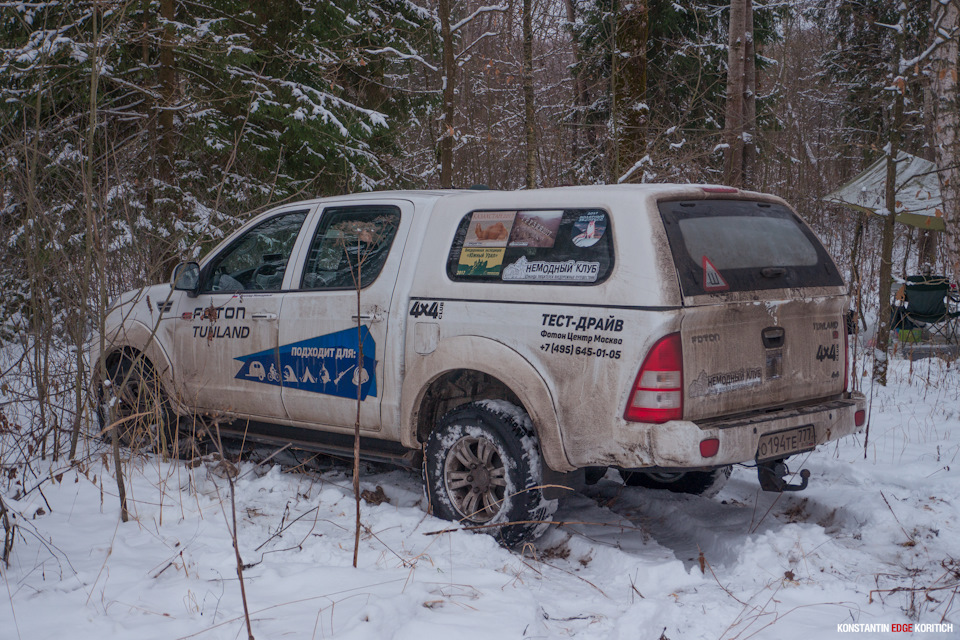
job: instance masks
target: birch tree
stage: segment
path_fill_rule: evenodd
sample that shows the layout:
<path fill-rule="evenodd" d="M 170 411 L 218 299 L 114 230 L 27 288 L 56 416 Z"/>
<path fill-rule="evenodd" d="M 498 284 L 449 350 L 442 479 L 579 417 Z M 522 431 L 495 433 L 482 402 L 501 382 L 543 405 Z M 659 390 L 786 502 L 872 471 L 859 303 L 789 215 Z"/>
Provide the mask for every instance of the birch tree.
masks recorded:
<path fill-rule="evenodd" d="M 946 226 L 942 248 L 946 272 L 954 283 L 960 281 L 960 109 L 958 98 L 958 16 L 960 12 L 954 0 L 931 0 L 931 23 L 932 27 L 930 89 L 932 95 L 934 136 L 932 141 L 943 203 L 943 210 Z"/>

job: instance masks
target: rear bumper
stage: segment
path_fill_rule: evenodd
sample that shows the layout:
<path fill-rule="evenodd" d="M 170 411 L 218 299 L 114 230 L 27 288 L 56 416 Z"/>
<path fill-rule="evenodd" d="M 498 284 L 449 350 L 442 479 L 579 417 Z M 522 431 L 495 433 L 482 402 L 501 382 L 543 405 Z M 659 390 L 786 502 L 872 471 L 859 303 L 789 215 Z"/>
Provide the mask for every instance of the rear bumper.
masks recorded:
<path fill-rule="evenodd" d="M 648 458 L 635 467 L 654 466 L 665 469 L 707 468 L 756 460 L 760 436 L 797 427 L 811 425 L 815 428 L 817 446 L 863 430 L 864 426 L 856 427 L 854 413 L 865 408 L 865 397 L 861 394 L 855 393 L 846 398 L 782 409 L 777 411 L 742 415 L 731 418 L 694 423 L 689 421 L 673 421 L 658 425 L 636 425 L 642 431 L 641 440 L 647 443 Z M 700 454 L 700 442 L 712 438 L 719 439 L 719 449 L 716 455 L 706 458 Z"/>

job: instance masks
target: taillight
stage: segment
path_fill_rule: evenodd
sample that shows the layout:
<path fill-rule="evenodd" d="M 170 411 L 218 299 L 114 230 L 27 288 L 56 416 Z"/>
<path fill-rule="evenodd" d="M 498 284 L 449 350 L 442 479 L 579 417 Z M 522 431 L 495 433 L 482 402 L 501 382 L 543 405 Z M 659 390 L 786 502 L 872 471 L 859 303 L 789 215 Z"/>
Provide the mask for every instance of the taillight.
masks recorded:
<path fill-rule="evenodd" d="M 850 366 L 849 359 L 849 332 L 845 327 L 843 331 L 844 337 L 844 386 L 843 390 L 845 394 L 849 389 L 849 370 Z"/>
<path fill-rule="evenodd" d="M 679 333 L 674 333 L 661 338 L 649 351 L 638 373 L 630 395 L 624 417 L 628 421 L 638 422 L 661 423 L 683 417 L 683 376 L 681 338 Z"/>

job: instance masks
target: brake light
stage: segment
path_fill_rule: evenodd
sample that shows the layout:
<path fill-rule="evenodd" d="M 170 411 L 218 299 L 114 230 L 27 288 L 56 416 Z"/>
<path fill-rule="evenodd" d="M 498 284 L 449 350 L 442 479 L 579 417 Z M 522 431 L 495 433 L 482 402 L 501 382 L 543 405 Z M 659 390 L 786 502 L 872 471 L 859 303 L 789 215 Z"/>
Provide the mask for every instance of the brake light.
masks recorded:
<path fill-rule="evenodd" d="M 627 421 L 640 422 L 661 423 L 681 418 L 683 413 L 683 382 L 681 338 L 679 333 L 674 333 L 661 338 L 649 351 L 637 375 L 629 397 L 624 417 Z"/>
<path fill-rule="evenodd" d="M 733 187 L 715 186 L 710 186 L 708 187 L 702 187 L 702 191 L 706 193 L 724 193 L 728 194 L 733 193 L 738 193 L 738 189 Z"/>

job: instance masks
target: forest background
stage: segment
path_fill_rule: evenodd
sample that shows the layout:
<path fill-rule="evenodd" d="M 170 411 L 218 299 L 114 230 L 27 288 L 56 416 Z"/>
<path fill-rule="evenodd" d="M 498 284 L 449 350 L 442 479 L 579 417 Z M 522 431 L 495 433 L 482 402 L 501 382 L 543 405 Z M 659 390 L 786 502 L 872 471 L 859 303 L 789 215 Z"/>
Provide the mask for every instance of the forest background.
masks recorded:
<path fill-rule="evenodd" d="M 960 147 L 957 84 L 959 0 L 0 0 L 0 472 L 0 557 L 5 581 L 12 557 L 20 622 L 62 624 L 27 586 L 38 581 L 57 608 L 73 597 L 70 621 L 92 621 L 92 638 L 118 618 L 91 615 L 82 595 L 31 554 L 38 543 L 62 571 L 72 558 L 89 564 L 75 574 L 96 586 L 115 547 L 101 541 L 105 495 L 113 506 L 111 474 L 125 505 L 117 429 L 99 429 L 94 410 L 100 398 L 83 353 L 119 292 L 169 279 L 175 264 L 198 258 L 238 226 L 272 205 L 318 196 L 402 188 L 530 188 L 627 182 L 723 183 L 782 196 L 814 227 L 847 277 L 860 335 L 851 340 L 853 387 L 877 398 L 876 441 L 896 456 L 867 472 L 838 460 L 820 463 L 822 523 L 801 536 L 810 549 L 833 549 L 816 573 L 837 574 L 835 595 L 823 595 L 817 577 L 799 602 L 851 599 L 850 571 L 858 570 L 872 620 L 921 620 L 938 590 L 951 594 L 932 620 L 944 621 L 953 604 L 960 572 L 952 537 L 938 533 L 957 513 L 947 499 L 956 482 L 948 473 L 957 455 L 950 428 L 956 419 L 955 366 L 893 362 L 886 390 L 891 287 L 925 264 L 960 281 Z M 942 195 L 943 234 L 894 222 L 903 205 L 889 180 L 881 216 L 843 208 L 823 198 L 880 159 L 893 176 L 900 151 L 934 162 Z M 719 532 L 706 551 L 716 557 L 746 541 L 740 589 L 792 551 L 791 535 L 729 536 L 749 508 L 727 516 L 660 497 L 643 523 L 704 517 L 697 530 Z M 238 484 L 245 540 L 278 538 L 291 503 L 301 499 L 299 480 L 281 480 L 283 490 L 260 491 L 280 475 Z M 192 516 L 181 521 L 184 539 L 205 539 L 229 553 L 209 565 L 220 570 L 235 560 L 242 594 L 242 566 L 232 475 L 201 487 L 233 522 L 215 535 Z M 354 469 L 355 528 L 334 524 L 311 541 L 318 560 L 290 556 L 299 569 L 338 562 L 352 540 L 355 567 L 360 536 L 359 466 Z M 131 584 L 154 585 L 172 561 L 144 583 L 135 562 L 167 548 L 130 526 L 116 531 L 136 542 L 111 565 L 121 599 Z M 131 448 L 122 462 L 133 491 L 146 496 L 159 487 L 160 523 L 168 490 L 176 501 L 194 489 L 173 486 L 181 468 L 152 458 L 163 479 L 147 488 L 143 453 Z M 417 479 L 380 473 L 374 480 L 389 488 L 405 525 L 388 535 L 398 549 L 423 519 Z M 319 493 L 343 480 L 335 471 L 317 485 L 317 518 L 343 519 L 342 494 Z M 283 601 L 317 577 L 305 572 L 303 581 L 263 580 L 257 587 Z M 731 622 L 762 620 L 716 580 L 724 595 L 704 590 L 706 604 L 731 596 Z M 481 540 L 467 560 L 451 542 L 449 556 L 468 568 L 501 561 Z M 196 605 L 174 622 L 188 636 L 217 600 Z M 265 504 L 278 530 L 250 533 L 249 522 Z M 915 491 L 905 522 L 925 523 L 906 531 L 894 511 L 908 507 L 893 491 Z M 651 609 L 672 612 L 674 583 L 667 580 Z M 621 556 L 611 556 L 610 570 L 598 561 L 597 582 L 623 569 Z M 594 510 L 600 524 L 590 541 L 622 525 Z M 149 500 L 131 500 L 142 524 L 155 513 Z M 906 595 L 907 604 L 872 604 L 880 592 Z M 39 532 L 50 530 L 74 545 L 65 553 Z M 749 506 L 755 480 L 729 495 Z M 216 477 L 221 465 L 207 459 L 196 477 Z M 326 570 L 328 584 L 365 578 Z M 392 511 L 367 520 L 395 530 Z M 630 613 L 637 587 L 631 579 L 622 610 Z M 599 547 L 590 546 L 571 566 L 578 571 Z M 793 563 L 775 584 L 796 584 Z M 63 487 L 72 481 L 85 496 L 79 503 Z M 663 574 L 652 571 L 642 590 L 653 589 Z M 515 598 L 495 587 L 495 606 Z M 496 610 L 498 621 L 526 620 Z M 879 539 L 866 562 L 860 549 Z M 422 600 L 404 611 L 429 611 Z M 864 457 L 856 442 L 845 455 Z M 840 542 L 827 546 L 821 528 Z M 646 495 L 628 509 L 650 504 Z"/>
<path fill-rule="evenodd" d="M 275 204 L 310 197 L 383 189 L 486 186 L 505 189 L 627 182 L 719 182 L 783 196 L 817 230 L 848 276 L 861 325 L 876 345 L 874 373 L 882 383 L 886 367 L 888 309 L 891 283 L 927 262 L 937 271 L 960 276 L 956 229 L 958 194 L 957 3 L 952 0 L 810 0 L 717 3 L 700 0 L 512 0 L 495 4 L 465 0 L 273 0 L 76 0 L 0 3 L 0 341 L 21 345 L 41 409 L 53 401 L 59 410 L 40 416 L 33 449 L 59 456 L 68 436 L 72 452 L 91 397 L 82 347 L 113 298 L 123 290 L 166 279 L 177 262 L 198 257 L 249 217 Z M 878 159 L 887 157 L 890 169 L 901 150 L 937 163 L 948 225 L 943 235 L 893 223 L 893 216 L 869 216 L 823 202 L 823 197 Z M 886 207 L 898 212 L 896 192 L 890 192 Z"/>

